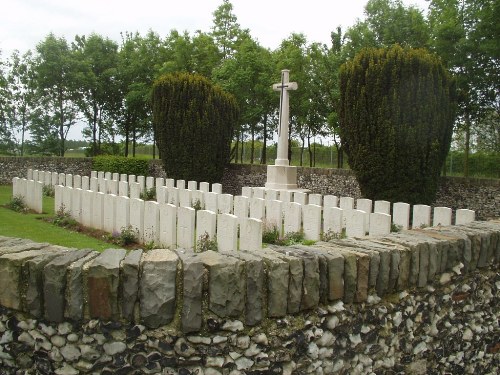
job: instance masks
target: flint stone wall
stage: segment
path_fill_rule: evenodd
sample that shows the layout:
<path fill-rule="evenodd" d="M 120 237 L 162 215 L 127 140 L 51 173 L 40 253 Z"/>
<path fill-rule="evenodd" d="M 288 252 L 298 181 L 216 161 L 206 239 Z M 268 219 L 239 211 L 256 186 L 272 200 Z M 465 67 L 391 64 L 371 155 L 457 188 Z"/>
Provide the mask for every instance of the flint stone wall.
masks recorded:
<path fill-rule="evenodd" d="M 0 236 L 0 367 L 6 375 L 21 369 L 51 374 L 159 372 L 177 374 L 303 374 L 364 373 L 390 371 L 418 374 L 463 373 L 494 373 L 500 356 L 498 344 L 500 233 L 500 221 L 491 221 L 402 232 L 374 239 L 345 239 L 311 246 L 271 247 L 251 252 L 212 252 L 194 253 L 183 250 L 157 249 L 145 252 L 110 249 L 100 253 L 89 250 L 74 250 Z"/>
<path fill-rule="evenodd" d="M 431 206 L 438 207 L 449 207 L 453 209 L 467 208 L 476 211 L 476 219 L 487 220 L 494 218 L 500 218 L 500 180 L 495 180 L 453 177 L 441 177 L 436 200 Z M 74 158 L 42 157 L 34 158 L 22 157 L 0 157 L 0 184 L 11 184 L 14 177 L 26 177 L 28 168 L 85 176 L 89 176 L 92 169 L 92 158 Z M 359 186 L 352 171 L 347 170 L 298 167 L 298 186 L 319 194 L 353 197 L 355 199 L 362 198 Z M 222 182 L 224 193 L 235 195 L 241 195 L 241 188 L 245 186 L 264 186 L 266 181 L 266 165 L 231 164 L 225 170 Z M 155 159 L 150 161 L 149 170 L 150 176 L 167 178 L 161 160 Z"/>

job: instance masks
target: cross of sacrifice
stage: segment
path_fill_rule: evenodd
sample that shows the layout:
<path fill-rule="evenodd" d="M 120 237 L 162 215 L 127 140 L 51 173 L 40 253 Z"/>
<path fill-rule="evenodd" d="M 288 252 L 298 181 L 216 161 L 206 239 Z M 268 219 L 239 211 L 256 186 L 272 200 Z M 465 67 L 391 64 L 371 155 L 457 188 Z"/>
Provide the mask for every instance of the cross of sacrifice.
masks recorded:
<path fill-rule="evenodd" d="M 279 123 L 277 157 L 275 161 L 275 165 L 289 166 L 288 153 L 288 140 L 289 118 L 289 103 L 288 90 L 297 90 L 298 86 L 296 82 L 289 82 L 289 70 L 281 70 L 281 82 L 273 85 L 273 91 L 281 91 L 280 98 Z"/>

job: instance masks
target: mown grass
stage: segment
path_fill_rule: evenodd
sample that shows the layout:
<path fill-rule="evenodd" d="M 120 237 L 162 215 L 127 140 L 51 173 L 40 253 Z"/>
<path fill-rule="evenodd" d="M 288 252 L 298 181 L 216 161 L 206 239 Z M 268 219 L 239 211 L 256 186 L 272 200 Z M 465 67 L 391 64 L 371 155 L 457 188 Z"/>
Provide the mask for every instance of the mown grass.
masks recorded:
<path fill-rule="evenodd" d="M 56 245 L 80 249 L 85 248 L 90 248 L 99 251 L 109 248 L 116 248 L 117 246 L 77 232 L 70 231 L 52 224 L 42 219 L 54 216 L 54 198 L 48 197 L 43 197 L 43 214 L 37 214 L 29 213 L 25 214 L 15 212 L 4 207 L 12 198 L 12 186 L 0 185 L 0 236 L 14 237 L 21 238 L 30 239 L 36 242 L 47 242 Z"/>

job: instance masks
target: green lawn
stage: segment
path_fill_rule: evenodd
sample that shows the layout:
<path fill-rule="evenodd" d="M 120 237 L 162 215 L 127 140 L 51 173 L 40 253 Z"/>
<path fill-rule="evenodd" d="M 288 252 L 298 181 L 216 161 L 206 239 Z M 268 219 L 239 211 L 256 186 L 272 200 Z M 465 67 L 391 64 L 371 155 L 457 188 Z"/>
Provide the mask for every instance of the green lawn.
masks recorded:
<path fill-rule="evenodd" d="M 44 196 L 43 205 L 44 214 L 24 214 L 15 212 L 4 207 L 1 207 L 10 201 L 12 196 L 12 186 L 0 185 L 0 236 L 23 238 L 30 239 L 36 242 L 47 242 L 56 245 L 81 249 L 84 248 L 91 248 L 99 251 L 117 246 L 96 239 L 77 232 L 73 232 L 56 226 L 40 219 L 54 215 L 54 198 Z"/>

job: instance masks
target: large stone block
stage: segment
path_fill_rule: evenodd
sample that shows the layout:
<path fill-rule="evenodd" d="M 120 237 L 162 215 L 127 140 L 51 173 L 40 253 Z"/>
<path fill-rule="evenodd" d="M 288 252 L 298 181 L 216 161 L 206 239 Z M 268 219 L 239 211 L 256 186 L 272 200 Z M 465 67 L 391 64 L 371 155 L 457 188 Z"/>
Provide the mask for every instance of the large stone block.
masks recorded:
<path fill-rule="evenodd" d="M 121 297 L 121 314 L 123 318 L 134 322 L 134 313 L 136 304 L 138 300 L 140 261 L 144 251 L 140 250 L 134 250 L 128 253 L 121 263 L 120 283 Z"/>
<path fill-rule="evenodd" d="M 202 327 L 202 313 L 203 291 L 204 267 L 202 261 L 196 257 L 188 256 L 181 252 L 177 252 L 178 256 L 181 258 L 183 267 L 183 295 L 181 320 L 182 330 L 185 333 L 200 331 Z"/>
<path fill-rule="evenodd" d="M 244 310 L 245 285 L 244 270 L 244 262 L 238 260 L 210 250 L 200 253 L 198 257 L 208 271 L 209 275 L 209 308 L 212 312 L 221 317 L 238 317 L 243 314 Z"/>
<path fill-rule="evenodd" d="M 67 270 L 70 265 L 80 259 L 85 257 L 93 251 L 90 250 L 73 250 L 75 251 L 70 251 L 54 259 L 46 265 L 43 270 L 44 317 L 49 321 L 56 322 L 62 322 L 64 319 L 64 313 L 66 306 L 65 294 L 67 281 Z"/>
<path fill-rule="evenodd" d="M 114 319 L 115 320 L 119 318 L 118 292 L 120 271 L 120 262 L 125 258 L 126 250 L 120 249 L 107 249 L 96 258 L 89 266 L 86 278 L 88 290 L 88 301 L 90 317 L 108 320 Z"/>
<path fill-rule="evenodd" d="M 142 268 L 140 280 L 140 312 L 141 320 L 149 327 L 155 328 L 171 322 L 174 316 L 176 300 L 176 281 L 178 257 L 174 252 L 166 249 L 154 249 L 144 254 L 142 262 Z"/>

